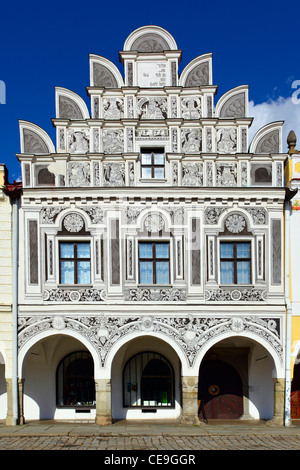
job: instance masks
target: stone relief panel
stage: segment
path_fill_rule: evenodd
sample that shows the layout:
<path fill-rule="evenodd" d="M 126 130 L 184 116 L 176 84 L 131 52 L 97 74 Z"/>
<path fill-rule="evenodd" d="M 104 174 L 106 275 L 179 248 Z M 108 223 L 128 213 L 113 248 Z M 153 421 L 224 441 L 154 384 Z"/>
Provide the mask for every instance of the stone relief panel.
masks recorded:
<path fill-rule="evenodd" d="M 103 115 L 104 119 L 113 120 L 118 120 L 124 117 L 124 100 L 121 98 L 115 98 L 111 97 L 113 98 L 105 98 L 103 101 Z"/>
<path fill-rule="evenodd" d="M 207 208 L 205 211 L 205 224 L 211 225 L 218 224 L 219 218 L 222 213 L 227 209 L 219 207 L 214 207 L 212 208 Z"/>
<path fill-rule="evenodd" d="M 231 118 L 245 117 L 245 94 L 243 93 L 239 93 L 227 99 L 226 101 L 223 105 L 220 112 L 220 117 L 225 118 Z"/>
<path fill-rule="evenodd" d="M 24 128 L 23 130 L 24 144 L 24 153 L 40 154 L 44 154 L 49 153 L 49 151 L 48 147 L 44 141 L 38 134 L 33 131 L 29 129 Z"/>
<path fill-rule="evenodd" d="M 181 132 L 181 141 L 182 151 L 187 154 L 193 154 L 201 152 L 202 148 L 202 129 L 191 128 L 189 129 L 182 129 Z"/>
<path fill-rule="evenodd" d="M 69 214 L 64 218 L 63 223 L 63 225 L 68 232 L 72 233 L 76 233 L 81 231 L 84 227 L 84 221 L 82 217 L 78 214 L 74 213 L 70 214 Z"/>
<path fill-rule="evenodd" d="M 220 302 L 245 301 L 248 302 L 261 302 L 267 300 L 267 291 L 262 289 L 248 288 L 232 289 L 218 288 L 220 289 L 205 290 L 205 300 L 211 302 L 215 301 Z"/>
<path fill-rule="evenodd" d="M 83 119 L 83 116 L 81 111 L 79 107 L 75 101 L 65 96 L 60 95 L 59 98 L 59 118 L 74 119 Z"/>
<path fill-rule="evenodd" d="M 94 63 L 93 66 L 94 86 L 104 87 L 111 88 L 117 88 L 118 86 L 117 81 L 113 74 L 107 67 L 102 64 L 96 63 Z"/>
<path fill-rule="evenodd" d="M 219 186 L 223 186 L 232 187 L 237 185 L 237 172 L 236 163 L 217 162 L 216 165 L 216 185 Z"/>
<path fill-rule="evenodd" d="M 67 315 L 50 315 L 39 317 L 20 317 L 18 328 L 18 344 L 19 350 L 35 336 L 46 331 L 61 332 L 67 331 L 70 333 L 75 332 L 85 338 L 98 353 L 102 367 L 105 367 L 108 354 L 117 341 L 132 333 L 147 332 L 159 333 L 165 336 L 168 343 L 175 342 L 184 354 L 190 367 L 194 366 L 196 357 L 204 346 L 211 340 L 215 341 L 220 335 L 233 332 L 237 335 L 244 332 L 250 332 L 256 336 L 258 341 L 262 339 L 268 343 L 282 362 L 283 358 L 283 342 L 280 318 L 276 317 L 272 318 L 268 317 L 248 316 L 233 317 L 220 315 L 216 317 L 208 316 L 168 316 L 148 315 L 144 316 L 134 315 L 129 316 L 117 315 L 106 315 L 102 314 L 97 316 Z M 80 300 L 77 293 L 72 295 L 73 301 L 80 301 L 84 293 L 80 293 Z M 91 292 L 92 296 L 97 295 L 101 301 L 101 294 Z M 67 301 L 72 302 L 68 294 Z"/>
<path fill-rule="evenodd" d="M 226 218 L 225 222 L 225 226 L 229 232 L 236 234 L 241 232 L 247 227 L 246 222 L 246 221 L 243 215 L 237 214 L 231 214 Z"/>
<path fill-rule="evenodd" d="M 138 100 L 137 107 L 137 114 L 140 119 L 167 119 L 167 99 L 162 97 L 143 97 Z"/>
<path fill-rule="evenodd" d="M 105 300 L 106 294 L 104 290 L 101 290 L 89 288 L 80 288 L 75 290 L 66 288 L 60 288 L 56 289 L 45 289 L 43 293 L 43 301 L 56 302 L 100 302 Z"/>
<path fill-rule="evenodd" d="M 154 213 L 150 213 L 146 218 L 144 222 L 145 229 L 150 233 L 157 233 L 163 230 L 164 226 L 165 226 L 165 222 L 161 214 Z"/>
<path fill-rule="evenodd" d="M 104 153 L 108 154 L 123 153 L 124 151 L 124 131 L 121 129 L 104 129 L 103 132 L 103 149 Z"/>
<path fill-rule="evenodd" d="M 104 222 L 104 212 L 102 208 L 98 206 L 94 207 L 95 206 L 85 206 L 83 207 L 78 207 L 82 210 L 88 214 L 91 220 L 92 224 L 100 224 Z"/>
<path fill-rule="evenodd" d="M 166 40 L 159 35 L 154 33 L 147 33 L 136 39 L 133 43 L 131 47 L 132 52 L 133 51 L 146 52 L 161 52 L 165 50 L 169 50 L 170 48 Z"/>
<path fill-rule="evenodd" d="M 185 186 L 203 186 L 203 164 L 201 163 L 183 163 L 182 166 L 182 185 Z"/>
<path fill-rule="evenodd" d="M 201 118 L 202 114 L 201 102 L 201 98 L 195 96 L 191 97 L 181 98 L 181 114 L 184 119 L 197 119 Z"/>
<path fill-rule="evenodd" d="M 112 162 L 108 163 L 104 163 L 103 166 L 103 176 L 104 186 L 121 186 L 125 185 L 125 164 L 123 163 L 115 163 Z"/>
<path fill-rule="evenodd" d="M 90 186 L 90 163 L 88 162 L 68 162 L 67 171 L 67 176 L 68 186 L 73 187 L 81 187 Z"/>
<path fill-rule="evenodd" d="M 152 129 L 154 128 L 149 129 L 145 129 L 143 128 L 141 129 L 136 129 L 136 139 L 139 140 L 167 140 L 169 137 L 169 130 L 164 128 L 160 128 Z"/>
<path fill-rule="evenodd" d="M 209 65 L 208 61 L 198 65 L 192 69 L 189 73 L 185 82 L 185 86 L 188 87 L 194 87 L 198 86 L 207 85 L 209 84 Z"/>
<path fill-rule="evenodd" d="M 72 129 L 68 131 L 68 144 L 69 152 L 73 154 L 84 154 L 88 152 L 89 152 L 90 131 L 85 129 L 83 130 L 76 129 Z"/>
<path fill-rule="evenodd" d="M 57 216 L 59 213 L 66 209 L 65 205 L 61 207 L 43 207 L 41 210 L 41 224 L 54 224 Z"/>
<path fill-rule="evenodd" d="M 279 153 L 280 149 L 279 148 L 279 131 L 277 130 L 273 130 L 273 131 L 268 133 L 260 139 L 256 148 L 255 153 L 271 154 L 272 153 Z"/>
<path fill-rule="evenodd" d="M 220 128 L 219 130 L 218 128 L 216 135 L 217 151 L 220 153 L 233 153 L 237 151 L 237 132 L 235 128 Z"/>

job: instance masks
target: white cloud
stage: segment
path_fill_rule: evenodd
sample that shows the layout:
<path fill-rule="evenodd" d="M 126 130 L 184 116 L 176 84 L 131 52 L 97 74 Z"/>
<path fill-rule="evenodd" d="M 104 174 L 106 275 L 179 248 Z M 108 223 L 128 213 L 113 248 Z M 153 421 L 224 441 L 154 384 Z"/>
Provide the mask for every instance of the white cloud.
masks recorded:
<path fill-rule="evenodd" d="M 290 130 L 294 130 L 297 137 L 297 143 L 296 148 L 300 150 L 300 102 L 296 103 L 291 97 L 287 98 L 280 97 L 276 100 L 273 100 L 255 105 L 254 101 L 249 101 L 249 116 L 254 118 L 252 125 L 249 130 L 249 140 L 250 144 L 255 133 L 263 126 L 272 122 L 279 121 L 284 121 L 282 141 L 282 150 L 284 153 L 288 151 L 287 144 L 287 137 Z"/>

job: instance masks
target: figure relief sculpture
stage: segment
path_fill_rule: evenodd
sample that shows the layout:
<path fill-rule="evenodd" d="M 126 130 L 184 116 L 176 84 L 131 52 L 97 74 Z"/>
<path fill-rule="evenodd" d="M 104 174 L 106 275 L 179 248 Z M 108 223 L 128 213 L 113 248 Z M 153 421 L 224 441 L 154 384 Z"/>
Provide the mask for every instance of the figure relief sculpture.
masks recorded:
<path fill-rule="evenodd" d="M 181 104 L 182 117 L 185 119 L 199 119 L 201 116 L 201 99 L 196 97 L 188 97 L 190 98 L 186 98 L 182 99 Z"/>
<path fill-rule="evenodd" d="M 123 130 L 121 129 L 112 129 L 108 130 L 104 130 L 103 133 L 103 145 L 104 153 L 111 154 L 118 153 L 122 153 L 124 150 L 124 137 Z"/>
<path fill-rule="evenodd" d="M 217 130 L 217 151 L 221 153 L 232 153 L 236 151 L 237 147 L 237 140 L 236 129 L 232 128 L 223 128 Z"/>
<path fill-rule="evenodd" d="M 163 119 L 167 118 L 167 101 L 165 98 L 155 97 L 145 97 L 140 99 L 137 106 L 137 110 L 138 116 L 142 119 Z"/>
<path fill-rule="evenodd" d="M 107 99 L 104 99 L 103 104 L 103 113 L 104 119 L 113 120 L 117 120 L 123 117 L 124 115 L 124 104 L 123 99 L 117 98 L 111 98 Z"/>
<path fill-rule="evenodd" d="M 69 186 L 74 187 L 80 187 L 89 186 L 90 184 L 90 164 L 87 162 L 69 162 L 68 165 L 68 182 Z"/>
<path fill-rule="evenodd" d="M 123 186 L 125 183 L 125 165 L 121 163 L 106 163 L 108 164 L 104 164 L 104 185 L 107 186 Z"/>
<path fill-rule="evenodd" d="M 182 165 L 182 185 L 185 186 L 202 186 L 203 184 L 203 168 L 202 164 L 198 163 L 187 163 Z"/>
<path fill-rule="evenodd" d="M 89 138 L 88 134 L 84 131 L 74 130 L 76 131 L 71 131 L 69 135 L 69 149 L 70 153 L 87 153 L 89 150 Z"/>
<path fill-rule="evenodd" d="M 217 163 L 216 168 L 216 180 L 217 186 L 225 186 L 229 187 L 236 186 L 237 181 L 236 180 L 236 164 L 234 163 L 228 163 L 230 164 L 222 163 Z"/>
<path fill-rule="evenodd" d="M 202 134 L 201 129 L 184 129 L 186 130 L 182 130 L 181 135 L 182 149 L 184 153 L 198 153 L 201 151 L 202 147 Z"/>

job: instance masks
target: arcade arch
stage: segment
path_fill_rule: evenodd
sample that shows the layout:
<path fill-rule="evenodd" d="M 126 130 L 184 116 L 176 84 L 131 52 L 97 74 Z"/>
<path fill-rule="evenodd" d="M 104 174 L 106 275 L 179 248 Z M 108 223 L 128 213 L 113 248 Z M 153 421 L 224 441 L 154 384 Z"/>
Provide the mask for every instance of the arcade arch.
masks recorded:
<path fill-rule="evenodd" d="M 274 417 L 275 404 L 280 398 L 274 388 L 274 380 L 278 380 L 278 370 L 274 356 L 266 347 L 249 337 L 232 336 L 207 347 L 199 365 L 199 386 L 198 390 L 199 408 L 199 419 L 254 419 L 269 420 Z"/>
<path fill-rule="evenodd" d="M 94 382 L 96 373 L 98 361 L 97 355 L 88 344 L 85 344 L 84 338 L 77 338 L 76 335 L 64 334 L 43 334 L 33 340 L 24 346 L 19 356 L 19 372 L 23 386 L 22 395 L 22 405 L 20 410 L 21 422 L 25 420 L 62 419 L 76 419 L 76 413 L 80 412 L 80 418 L 94 419 L 95 415 L 95 403 L 83 408 L 80 401 L 74 402 L 73 406 L 67 406 L 60 400 L 57 401 L 57 391 L 60 390 L 57 381 L 59 367 L 63 360 L 78 351 L 82 356 L 88 355 L 93 365 L 90 374 L 89 380 Z"/>

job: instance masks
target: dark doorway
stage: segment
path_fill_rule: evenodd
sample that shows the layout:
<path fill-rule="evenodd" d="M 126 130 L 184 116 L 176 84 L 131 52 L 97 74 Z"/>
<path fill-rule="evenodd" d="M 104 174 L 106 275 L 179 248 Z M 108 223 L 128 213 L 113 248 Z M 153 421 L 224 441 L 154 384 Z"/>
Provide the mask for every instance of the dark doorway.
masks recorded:
<path fill-rule="evenodd" d="M 237 419 L 241 417 L 243 413 L 243 386 L 241 378 L 239 374 L 234 367 L 223 361 L 219 360 L 205 360 L 200 367 L 199 382 L 199 389 L 198 398 L 200 402 L 199 415 L 199 419 Z"/>

